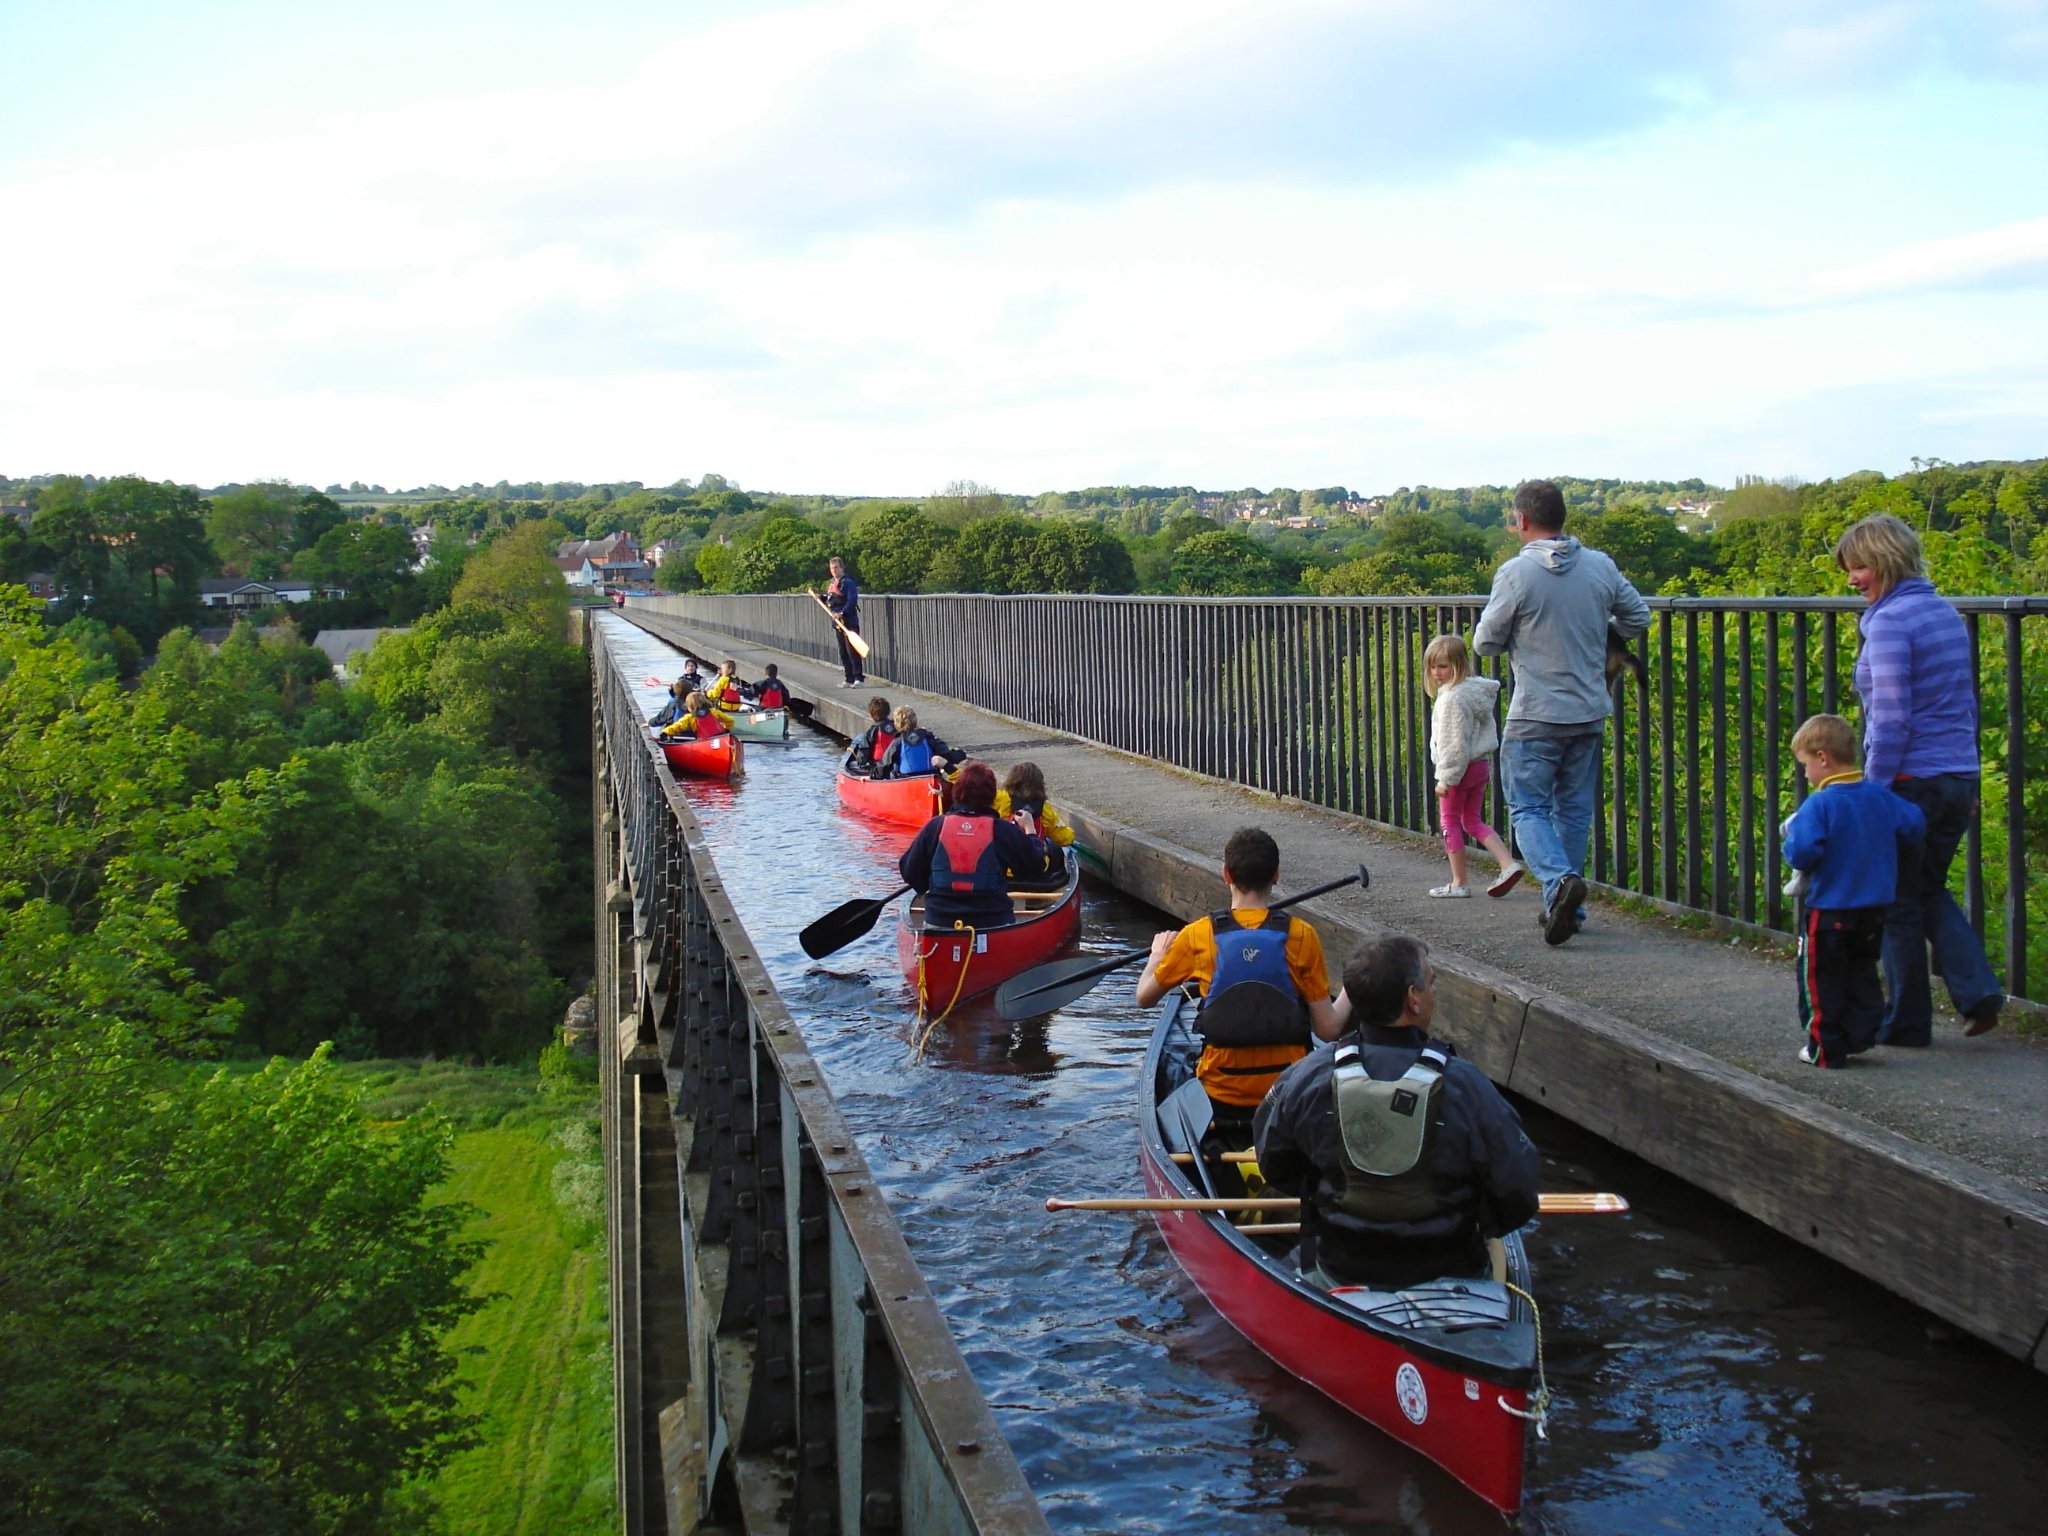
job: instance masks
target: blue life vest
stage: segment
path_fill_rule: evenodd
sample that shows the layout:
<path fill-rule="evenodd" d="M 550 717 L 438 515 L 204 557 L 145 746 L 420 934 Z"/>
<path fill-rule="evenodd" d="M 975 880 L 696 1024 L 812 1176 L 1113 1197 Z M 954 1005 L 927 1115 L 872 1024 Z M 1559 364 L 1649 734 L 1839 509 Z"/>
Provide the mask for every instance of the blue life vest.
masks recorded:
<path fill-rule="evenodd" d="M 973 815 L 955 812 L 944 815 L 932 859 L 930 892 L 956 897 L 978 894 L 1008 898 L 1004 859 L 995 844 L 995 817 L 985 814 Z"/>
<path fill-rule="evenodd" d="M 921 728 L 913 728 L 898 739 L 898 749 L 895 770 L 901 776 L 919 775 L 931 772 L 934 765 L 930 734 Z"/>
<path fill-rule="evenodd" d="M 1292 920 L 1285 912 L 1269 912 L 1259 925 L 1246 929 L 1228 910 L 1210 915 L 1216 950 L 1215 970 L 1199 1019 L 1200 1032 L 1209 1045 L 1242 1047 L 1305 1044 L 1308 1033 L 1306 1011 L 1287 963 L 1286 948 Z"/>

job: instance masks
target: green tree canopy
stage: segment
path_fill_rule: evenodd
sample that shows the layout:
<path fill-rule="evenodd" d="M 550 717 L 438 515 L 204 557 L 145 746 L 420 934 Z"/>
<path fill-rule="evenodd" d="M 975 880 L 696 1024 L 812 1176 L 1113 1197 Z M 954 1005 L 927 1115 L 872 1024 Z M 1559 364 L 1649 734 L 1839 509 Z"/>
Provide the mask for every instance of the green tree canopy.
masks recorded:
<path fill-rule="evenodd" d="M 440 1336 L 482 1303 L 463 1284 L 481 1246 L 463 1236 L 468 1208 L 428 1198 L 445 1173 L 448 1133 L 431 1115 L 413 1116 L 393 1130 L 372 1129 L 322 1056 L 293 1069 L 280 1062 L 254 1077 L 156 1077 L 132 1057 L 110 1070 L 111 1046 L 104 1042 L 74 1050 L 69 1067 L 13 1102 L 11 1155 L 0 1166 L 0 1299 L 0 1524 L 21 1536 L 113 1530 L 202 1530 L 228 1536 L 372 1532 L 396 1488 L 471 1440 L 472 1423 L 456 1405 L 456 1362 Z"/>
<path fill-rule="evenodd" d="M 1169 569 L 1174 591 L 1191 595 L 1259 595 L 1292 591 L 1294 573 L 1245 533 L 1213 528 L 1193 534 L 1172 551 Z"/>
<path fill-rule="evenodd" d="M 510 623 L 558 638 L 565 634 L 569 593 L 553 554 L 561 538 L 561 527 L 551 521 L 524 522 L 470 555 L 450 597 L 453 604 L 483 606 L 501 611 Z"/>
<path fill-rule="evenodd" d="M 296 486 L 281 482 L 262 482 L 236 487 L 213 498 L 206 522 L 206 532 L 222 564 L 241 575 L 265 580 L 283 573 L 293 551 L 298 548 L 297 529 L 304 499 Z"/>

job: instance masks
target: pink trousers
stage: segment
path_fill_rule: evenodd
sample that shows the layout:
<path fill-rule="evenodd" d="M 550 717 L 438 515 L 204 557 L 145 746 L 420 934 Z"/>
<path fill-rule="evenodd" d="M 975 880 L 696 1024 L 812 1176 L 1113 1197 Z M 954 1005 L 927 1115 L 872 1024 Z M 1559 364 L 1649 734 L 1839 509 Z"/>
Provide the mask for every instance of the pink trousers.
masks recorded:
<path fill-rule="evenodd" d="M 1493 829 L 1486 824 L 1480 814 L 1486 787 L 1490 780 L 1490 761 L 1481 757 L 1471 762 L 1458 785 L 1439 800 L 1443 837 L 1447 851 L 1455 851 L 1465 846 L 1467 842 L 1482 843 L 1493 836 Z"/>

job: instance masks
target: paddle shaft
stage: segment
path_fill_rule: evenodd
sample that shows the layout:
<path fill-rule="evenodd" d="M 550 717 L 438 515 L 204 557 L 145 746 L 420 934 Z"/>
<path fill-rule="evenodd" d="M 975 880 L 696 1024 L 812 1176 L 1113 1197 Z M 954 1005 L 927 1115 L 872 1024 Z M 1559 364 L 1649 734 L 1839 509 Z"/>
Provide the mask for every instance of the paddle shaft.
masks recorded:
<path fill-rule="evenodd" d="M 1039 993 L 1064 989 L 1079 981 L 1094 979 L 1150 956 L 1152 950 L 1149 946 L 1124 952 L 1089 967 L 1063 973 L 1054 980 L 1037 986 L 1005 993 L 1006 1008 L 1022 1004 Z M 1355 874 L 1316 886 L 1268 907 L 1269 912 L 1282 910 L 1360 881 L 1360 876 Z"/>
<path fill-rule="evenodd" d="M 814 589 L 806 588 L 809 593 L 827 615 L 851 648 L 865 660 L 870 654 L 872 648 L 856 631 L 848 629 L 838 614 L 834 613 L 824 599 Z"/>
<path fill-rule="evenodd" d="M 1112 1197 L 1071 1200 L 1049 1198 L 1045 1203 L 1047 1211 L 1074 1210 L 1139 1212 L 1152 1211 L 1229 1211 L 1296 1210 L 1300 1204 L 1299 1198 L 1269 1196 L 1245 1198 Z M 1538 1214 L 1622 1214 L 1630 1209 L 1627 1199 L 1616 1194 L 1599 1192 L 1553 1192 L 1538 1196 Z"/>

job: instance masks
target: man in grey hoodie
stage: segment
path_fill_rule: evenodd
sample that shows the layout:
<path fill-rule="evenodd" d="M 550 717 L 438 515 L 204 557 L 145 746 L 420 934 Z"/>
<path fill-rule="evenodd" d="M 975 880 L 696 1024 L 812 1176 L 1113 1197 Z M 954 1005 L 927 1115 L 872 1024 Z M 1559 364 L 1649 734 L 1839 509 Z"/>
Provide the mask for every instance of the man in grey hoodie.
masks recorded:
<path fill-rule="evenodd" d="M 1604 663 L 1609 625 L 1626 640 L 1647 631 L 1648 606 L 1607 555 L 1563 534 L 1565 508 L 1561 491 L 1549 481 L 1529 481 L 1516 489 L 1511 520 L 1523 547 L 1497 570 L 1491 596 L 1475 630 L 1474 649 L 1481 655 L 1509 654 L 1516 683 L 1501 746 L 1502 781 L 1521 858 L 1542 883 L 1545 905 L 1542 917 L 1546 942 L 1559 946 L 1575 934 L 1583 921 L 1584 871 L 1609 705 Z"/>

